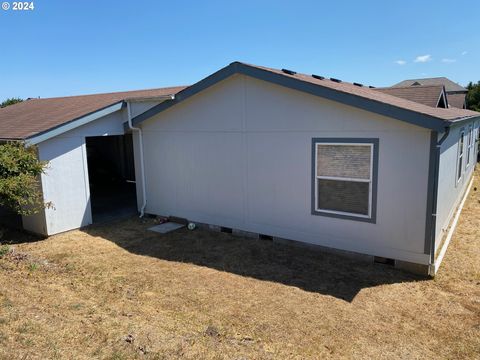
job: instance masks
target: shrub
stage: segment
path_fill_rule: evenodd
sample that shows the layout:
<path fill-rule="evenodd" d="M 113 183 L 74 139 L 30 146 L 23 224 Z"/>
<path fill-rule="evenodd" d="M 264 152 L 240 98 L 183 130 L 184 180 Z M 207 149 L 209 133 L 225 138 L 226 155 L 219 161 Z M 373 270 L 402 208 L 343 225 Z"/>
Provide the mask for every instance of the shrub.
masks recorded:
<path fill-rule="evenodd" d="M 17 142 L 6 143 L 0 146 L 0 206 L 4 206 L 9 208 L 19 214 L 24 215 L 29 215 L 37 212 L 45 206 L 39 184 L 38 177 L 44 170 L 47 164 L 38 160 L 37 155 L 36 148 L 32 146 L 26 148 L 23 143 Z"/>

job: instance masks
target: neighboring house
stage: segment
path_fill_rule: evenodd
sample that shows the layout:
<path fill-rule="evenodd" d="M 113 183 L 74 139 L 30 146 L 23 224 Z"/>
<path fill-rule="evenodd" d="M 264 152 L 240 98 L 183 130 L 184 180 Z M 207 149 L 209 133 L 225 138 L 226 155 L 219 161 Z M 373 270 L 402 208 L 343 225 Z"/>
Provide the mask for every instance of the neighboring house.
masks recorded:
<path fill-rule="evenodd" d="M 402 98 L 408 100 L 420 103 L 431 107 L 448 108 L 447 97 L 444 86 L 440 85 L 435 85 L 425 86 L 422 85 L 418 86 L 396 87 L 374 88 L 374 90 L 387 94 Z"/>
<path fill-rule="evenodd" d="M 133 191 L 139 212 L 158 215 L 182 217 L 194 222 L 258 234 L 280 240 L 286 239 L 390 259 L 399 267 L 434 273 L 440 264 L 436 257 L 456 209 L 471 179 L 478 149 L 476 143 L 479 131 L 480 113 L 466 110 L 430 106 L 358 84 L 285 70 L 278 70 L 235 62 L 191 86 L 143 91 L 49 99 L 35 99 L 0 110 L 0 140 L 18 139 L 37 145 L 40 159 L 50 161 L 50 167 L 41 179 L 45 201 L 52 201 L 55 207 L 23 220 L 27 230 L 49 235 L 87 225 L 95 221 L 96 212 L 106 208 L 110 202 L 118 209 L 127 193 Z"/>
<path fill-rule="evenodd" d="M 421 86 L 441 86 L 445 87 L 446 92 L 448 100 L 448 104 L 452 107 L 463 109 L 467 108 L 466 107 L 466 95 L 469 91 L 467 89 L 461 86 L 445 77 L 438 77 L 434 78 L 414 79 L 405 80 L 392 86 L 392 88 L 400 87 Z"/>

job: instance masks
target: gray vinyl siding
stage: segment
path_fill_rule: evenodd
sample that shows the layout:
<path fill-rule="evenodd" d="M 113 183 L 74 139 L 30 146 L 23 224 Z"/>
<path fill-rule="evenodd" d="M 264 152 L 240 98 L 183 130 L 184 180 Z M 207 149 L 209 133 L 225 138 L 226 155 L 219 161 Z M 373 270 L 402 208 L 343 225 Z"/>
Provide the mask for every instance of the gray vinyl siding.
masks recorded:
<path fill-rule="evenodd" d="M 470 155 L 470 164 L 467 164 L 467 148 L 468 140 L 467 140 L 469 125 L 475 125 L 474 129 L 478 129 L 479 122 L 466 122 L 464 124 L 452 127 L 448 136 L 441 147 L 439 171 L 436 226 L 435 241 L 435 250 L 437 250 L 442 241 L 443 236 L 446 234 L 448 226 L 463 195 L 472 177 L 474 168 L 476 164 L 477 154 L 476 146 L 474 146 Z M 462 177 L 457 182 L 459 143 L 460 134 L 463 130 L 465 132 L 464 151 L 462 169 Z M 439 133 L 439 138 L 443 135 Z"/>
<path fill-rule="evenodd" d="M 235 75 L 141 123 L 144 135 L 147 206 L 146 213 L 181 216 L 197 222 L 207 223 L 368 254 L 427 264 L 430 257 L 424 253 L 426 200 L 429 162 L 430 130 L 366 111 L 241 75 Z M 311 215 L 312 179 L 312 138 L 374 138 L 379 140 L 377 219 L 375 224 L 350 220 Z"/>

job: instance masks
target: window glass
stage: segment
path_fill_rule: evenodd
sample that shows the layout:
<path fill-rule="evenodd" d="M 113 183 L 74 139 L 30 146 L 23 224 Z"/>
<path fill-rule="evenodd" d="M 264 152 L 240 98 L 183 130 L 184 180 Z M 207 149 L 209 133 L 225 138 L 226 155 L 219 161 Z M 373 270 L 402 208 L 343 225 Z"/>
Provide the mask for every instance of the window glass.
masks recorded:
<path fill-rule="evenodd" d="M 370 146 L 348 145 L 317 145 L 317 176 L 336 177 L 350 178 L 369 179 L 370 177 L 371 166 L 370 162 L 371 152 Z"/>
<path fill-rule="evenodd" d="M 363 182 L 341 181 L 319 179 L 318 184 L 318 202 L 319 208 L 351 213 L 368 215 L 369 211 L 369 182 Z"/>

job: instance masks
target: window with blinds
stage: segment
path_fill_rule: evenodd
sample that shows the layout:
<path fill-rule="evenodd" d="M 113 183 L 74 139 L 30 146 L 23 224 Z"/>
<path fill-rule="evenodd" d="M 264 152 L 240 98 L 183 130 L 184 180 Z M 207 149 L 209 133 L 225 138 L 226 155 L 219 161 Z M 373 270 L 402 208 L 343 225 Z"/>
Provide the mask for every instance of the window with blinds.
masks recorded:
<path fill-rule="evenodd" d="M 370 218 L 372 213 L 372 190 L 374 143 L 336 143 L 332 141 L 331 143 L 323 142 L 314 143 L 315 165 L 315 212 Z"/>

